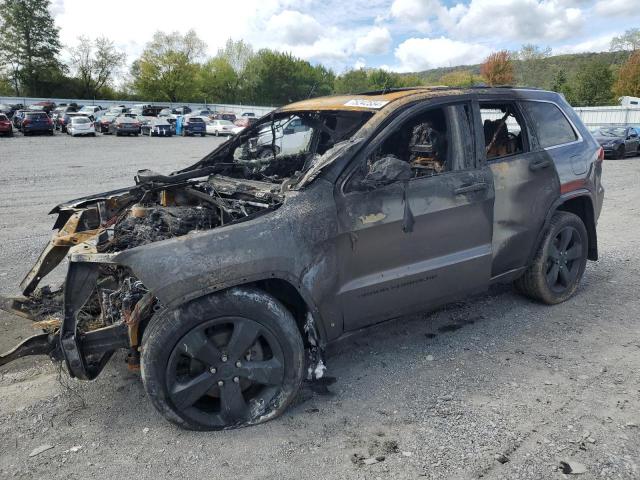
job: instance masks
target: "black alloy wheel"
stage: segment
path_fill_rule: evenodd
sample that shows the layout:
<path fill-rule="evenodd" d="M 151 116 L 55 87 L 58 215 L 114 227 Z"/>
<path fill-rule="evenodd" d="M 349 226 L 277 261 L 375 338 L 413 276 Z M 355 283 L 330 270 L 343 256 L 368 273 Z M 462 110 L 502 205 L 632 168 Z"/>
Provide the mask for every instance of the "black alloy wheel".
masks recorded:
<path fill-rule="evenodd" d="M 546 274 L 546 280 L 549 287 L 552 291 L 560 293 L 567 289 L 575 280 L 579 273 L 584 246 L 581 238 L 576 229 L 572 226 L 566 226 L 558 232 L 549 247 L 548 252 Z"/>
<path fill-rule="evenodd" d="M 264 422 L 281 414 L 295 397 L 302 381 L 304 370 L 304 348 L 300 332 L 290 312 L 274 298 L 256 289 L 236 288 L 199 298 L 173 311 L 164 311 L 154 316 L 143 335 L 141 370 L 144 386 L 154 406 L 170 421 L 186 428 L 200 430 L 216 430 L 236 428 Z"/>

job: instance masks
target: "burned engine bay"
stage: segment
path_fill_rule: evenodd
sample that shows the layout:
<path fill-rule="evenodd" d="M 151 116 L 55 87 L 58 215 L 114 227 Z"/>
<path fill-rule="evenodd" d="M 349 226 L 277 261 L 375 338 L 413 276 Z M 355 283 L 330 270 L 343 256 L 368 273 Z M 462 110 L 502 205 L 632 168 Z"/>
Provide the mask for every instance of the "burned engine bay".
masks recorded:
<path fill-rule="evenodd" d="M 92 255 L 105 258 L 123 251 L 160 241 L 192 234 L 247 220 L 276 209 L 284 202 L 288 190 L 298 187 L 299 180 L 320 161 L 326 161 L 321 156 L 334 154 L 336 144 L 350 138 L 371 116 L 366 112 L 339 111 L 335 112 L 298 112 L 291 114 L 272 115 L 222 145 L 193 166 L 165 176 L 148 170 L 138 171 L 134 187 L 83 198 L 62 204 L 51 210 L 59 215 L 53 229 L 57 231 L 21 284 L 23 296 L 10 298 L 0 297 L 0 308 L 35 321 L 34 326 L 46 333 L 29 339 L 8 354 L 0 357 L 0 365 L 24 355 L 41 354 L 46 334 L 48 345 L 53 345 L 51 337 L 58 336 L 65 321 L 63 307 L 66 289 L 46 286 L 38 288 L 39 282 L 69 255 L 98 266 L 98 272 L 90 291 L 76 314 L 74 335 L 105 332 L 105 336 L 111 335 L 109 330 L 117 327 L 130 348 L 130 367 L 138 365 L 140 337 L 145 323 L 155 311 L 162 307 L 145 286 L 124 267 L 114 263 L 91 260 Z"/>

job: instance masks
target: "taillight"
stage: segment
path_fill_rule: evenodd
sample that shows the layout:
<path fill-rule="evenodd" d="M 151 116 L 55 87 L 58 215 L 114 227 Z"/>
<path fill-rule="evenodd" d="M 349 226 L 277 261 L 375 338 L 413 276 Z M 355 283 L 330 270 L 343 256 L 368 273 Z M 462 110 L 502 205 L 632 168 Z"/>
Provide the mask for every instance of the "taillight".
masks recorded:
<path fill-rule="evenodd" d="M 602 146 L 600 146 L 598 152 L 597 161 L 601 162 L 603 161 L 605 157 L 604 150 Z"/>
<path fill-rule="evenodd" d="M 47 118 L 47 123 L 48 125 L 52 125 L 53 123 L 51 119 L 52 118 Z"/>
<path fill-rule="evenodd" d="M 26 119 L 24 121 L 23 119 L 22 125 L 25 126 L 29 125 L 30 121 L 31 120 Z"/>

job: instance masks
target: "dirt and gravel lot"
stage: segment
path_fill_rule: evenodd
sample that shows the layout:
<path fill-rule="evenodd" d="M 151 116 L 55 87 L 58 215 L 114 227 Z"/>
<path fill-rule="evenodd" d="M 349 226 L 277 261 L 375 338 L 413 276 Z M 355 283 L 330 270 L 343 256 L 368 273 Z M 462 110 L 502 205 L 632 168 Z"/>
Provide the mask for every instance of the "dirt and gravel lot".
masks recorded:
<path fill-rule="evenodd" d="M 601 261 L 589 264 L 582 286 L 572 300 L 554 307 L 539 305 L 519 296 L 508 286 L 493 288 L 490 293 L 431 313 L 407 317 L 388 323 L 332 349 L 328 373 L 337 379 L 326 391 L 304 387 L 295 405 L 281 418 L 260 426 L 230 432 L 202 433 L 182 431 L 164 421 L 149 404 L 138 376 L 127 372 L 123 354 L 115 356 L 98 380 L 87 383 L 70 380 L 46 359 L 25 359 L 0 369 L 0 478 L 113 478 L 124 475 L 139 478 L 355 479 L 468 478 L 499 479 L 562 479 L 561 461 L 573 466 L 580 478 L 640 479 L 640 297 L 640 158 L 604 162 L 604 182 L 607 192 L 598 230 Z M 18 283 L 49 238 L 52 220 L 46 212 L 59 201 L 130 184 L 137 168 L 150 168 L 164 172 L 189 165 L 220 142 L 213 138 L 71 138 L 61 136 L 0 139 L 0 291 L 16 295 Z M 28 322 L 0 312 L 0 351 L 33 333 Z"/>

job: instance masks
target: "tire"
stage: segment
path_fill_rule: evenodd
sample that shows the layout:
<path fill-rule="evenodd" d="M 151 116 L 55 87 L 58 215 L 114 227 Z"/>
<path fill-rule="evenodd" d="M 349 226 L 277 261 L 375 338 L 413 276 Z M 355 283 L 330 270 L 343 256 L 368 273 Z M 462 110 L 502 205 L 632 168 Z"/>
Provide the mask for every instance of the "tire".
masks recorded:
<path fill-rule="evenodd" d="M 217 430 L 238 428 L 265 422 L 280 415 L 295 397 L 303 379 L 304 367 L 304 348 L 302 339 L 293 316 L 283 305 L 266 293 L 252 288 L 233 288 L 226 291 L 199 298 L 172 311 L 162 311 L 152 318 L 144 334 L 142 343 L 141 374 L 145 389 L 156 409 L 171 422 L 184 428 L 196 430 Z M 264 379 L 260 382 L 256 380 L 257 375 Z"/>
<path fill-rule="evenodd" d="M 257 157 L 262 159 L 267 158 L 273 157 L 273 150 L 270 148 L 264 148 L 258 153 Z M 278 153 L 278 149 L 276 147 L 276 154 Z"/>
<path fill-rule="evenodd" d="M 96 137 L 96 133 L 95 132 L 91 134 L 92 137 Z"/>
<path fill-rule="evenodd" d="M 117 132 L 116 130 L 115 134 L 118 138 L 119 137 L 121 136 L 120 132 Z"/>
<path fill-rule="evenodd" d="M 201 137 L 205 137 L 206 135 L 206 133 L 201 133 L 200 135 Z"/>
<path fill-rule="evenodd" d="M 219 132 L 216 130 L 214 134 L 217 138 L 219 136 Z"/>
<path fill-rule="evenodd" d="M 550 305 L 564 302 L 574 294 L 585 271 L 588 249 L 588 237 L 586 228 L 581 218 L 574 214 L 567 212 L 556 212 L 552 218 L 531 265 L 527 269 L 523 276 L 514 282 L 516 289 L 525 295 L 533 299 Z"/>
<path fill-rule="evenodd" d="M 616 151 L 614 158 L 617 159 L 624 159 L 625 157 L 625 147 L 623 143 Z"/>

